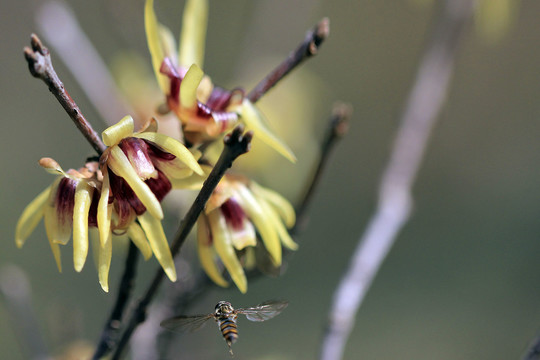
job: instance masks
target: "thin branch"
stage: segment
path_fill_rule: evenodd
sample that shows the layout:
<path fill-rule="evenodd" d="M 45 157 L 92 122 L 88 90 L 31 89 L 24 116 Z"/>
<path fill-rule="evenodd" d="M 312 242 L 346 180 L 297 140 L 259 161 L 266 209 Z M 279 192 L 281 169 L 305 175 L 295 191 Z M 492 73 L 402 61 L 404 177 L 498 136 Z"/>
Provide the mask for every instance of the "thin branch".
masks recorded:
<path fill-rule="evenodd" d="M 136 274 L 136 268 L 139 257 L 139 252 L 134 243 L 130 241 L 128 253 L 126 258 L 124 270 L 119 287 L 119 291 L 109 318 L 106 323 L 102 331 L 99 343 L 94 354 L 93 359 L 97 360 L 108 354 L 112 350 L 118 339 L 118 335 L 121 329 L 121 322 L 124 311 L 132 292 L 134 279 Z"/>
<path fill-rule="evenodd" d="M 306 211 L 313 197 L 314 192 L 318 186 L 320 178 L 323 173 L 331 153 L 338 140 L 345 136 L 348 131 L 348 125 L 350 117 L 352 113 L 352 106 L 342 103 L 337 103 L 332 110 L 332 114 L 330 118 L 325 136 L 321 144 L 321 154 L 315 170 L 306 191 L 298 205 L 296 211 L 297 221 L 295 225 L 290 231 L 291 235 L 296 235 L 304 229 L 307 223 L 307 218 Z"/>
<path fill-rule="evenodd" d="M 334 295 L 333 302 L 330 312 L 326 334 L 322 343 L 321 360 L 341 360 L 348 337 L 354 324 L 357 311 L 382 263 L 393 244 L 401 228 L 408 219 L 412 208 L 411 189 L 420 165 L 431 131 L 446 98 L 457 52 L 460 36 L 472 14 L 473 0 L 446 0 L 440 19 L 437 23 L 433 37 L 428 45 L 421 61 L 416 79 L 405 108 L 389 162 L 382 178 L 377 209 L 359 243 L 352 257 L 351 262 Z"/>
<path fill-rule="evenodd" d="M 31 34 L 31 48 L 27 47 L 24 48 L 24 54 L 29 67 L 30 73 L 35 77 L 43 80 L 48 87 L 78 128 L 98 154 L 101 154 L 106 148 L 98 135 L 93 129 L 81 112 L 78 106 L 65 89 L 63 84 L 60 80 L 53 67 L 49 51 L 41 42 L 37 35 Z"/>
<path fill-rule="evenodd" d="M 239 156 L 249 151 L 251 140 L 253 135 L 251 131 L 243 134 L 243 126 L 237 126 L 232 133 L 226 135 L 224 141 L 225 147 L 219 159 L 204 184 L 191 207 L 182 221 L 171 246 L 171 252 L 173 257 L 177 255 L 180 249 L 204 208 L 212 193 L 224 175 L 227 169 L 231 167 L 234 160 Z M 118 344 L 112 359 L 120 359 L 124 349 L 130 339 L 133 332 L 138 325 L 145 320 L 147 308 L 150 303 L 153 299 L 165 275 L 161 267 L 156 272 L 153 280 L 141 299 L 139 299 L 132 313 L 125 330 Z"/>
<path fill-rule="evenodd" d="M 252 102 L 256 102 L 267 92 L 291 71 L 305 60 L 317 54 L 322 43 L 329 35 L 329 18 L 323 18 L 312 30 L 308 31 L 304 40 L 294 51 L 290 53 L 288 57 L 261 81 L 257 85 L 253 90 L 251 90 L 247 97 Z"/>

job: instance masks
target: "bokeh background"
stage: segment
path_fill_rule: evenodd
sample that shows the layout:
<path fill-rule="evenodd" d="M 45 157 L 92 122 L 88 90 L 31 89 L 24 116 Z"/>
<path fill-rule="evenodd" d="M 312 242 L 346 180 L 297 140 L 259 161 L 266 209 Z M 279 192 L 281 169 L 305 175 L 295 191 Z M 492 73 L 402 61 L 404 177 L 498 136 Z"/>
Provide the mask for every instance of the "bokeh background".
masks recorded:
<path fill-rule="evenodd" d="M 414 189 L 415 210 L 384 264 L 360 310 L 345 353 L 345 359 L 500 359 L 519 358 L 540 329 L 540 122 L 540 26 L 538 20 L 540 2 L 525 0 L 520 4 L 515 0 L 506 17 L 496 18 L 503 31 L 482 32 L 474 23 L 465 31 L 448 99 L 434 131 Z M 398 123 L 398 119 L 439 6 L 438 2 L 341 0 L 331 1 L 262 1 L 211 1 L 205 69 L 217 84 L 250 88 L 303 38 L 305 31 L 325 15 L 331 19 L 331 35 L 320 52 L 260 101 L 262 108 L 299 157 L 297 166 L 261 151 L 262 159 L 250 165 L 264 164 L 264 172 L 257 175 L 261 182 L 284 193 L 293 202 L 298 199 L 317 155 L 317 143 L 321 138 L 334 101 L 349 101 L 355 109 L 348 136 L 339 144 L 324 175 L 310 211 L 311 224 L 299 239 L 301 246 L 289 264 L 287 273 L 279 279 L 264 278 L 250 283 L 246 296 L 233 289 L 213 289 L 188 312 L 210 312 L 217 300 L 226 299 L 239 306 L 251 305 L 270 298 L 287 298 L 291 304 L 282 315 L 263 325 L 240 320 L 240 341 L 234 346 L 236 359 L 313 359 L 317 356 L 332 295 L 375 205 L 378 184 Z M 38 328 L 52 354 L 58 354 L 77 339 L 94 344 L 111 305 L 122 264 L 122 253 L 113 258 L 110 294 L 102 293 L 91 260 L 80 274 L 73 272 L 69 248 L 64 251 L 64 273 L 58 274 L 41 224 L 21 251 L 14 244 L 14 226 L 25 205 L 53 180 L 36 163 L 41 156 L 52 156 L 66 168 L 79 166 L 92 152 L 43 83 L 30 77 L 22 53 L 31 32 L 40 32 L 34 19 L 42 1 L 0 1 L 0 105 L 2 110 L 1 155 L 1 234 L 0 268 L 14 264 L 27 274 Z M 107 63 L 112 63 L 120 50 L 137 52 L 150 68 L 143 29 L 143 0 L 92 1 L 72 0 L 68 2 L 86 33 Z M 228 357 L 226 346 L 213 325 L 179 339 L 172 359 L 215 359 Z M 25 359 L 18 345 L 26 342 L 15 334 L 9 310 L 0 302 L 0 350 L 2 359 Z M 53 54 L 54 65 L 71 94 L 98 131 L 106 126 L 61 60 Z M 156 7 L 160 20 L 178 34 L 184 1 L 157 0 Z M 157 263 L 153 260 L 141 265 L 137 290 L 144 288 Z M 167 234 L 172 235 L 178 219 L 172 216 L 166 220 Z M 193 251 L 188 245 L 184 251 L 188 257 Z"/>

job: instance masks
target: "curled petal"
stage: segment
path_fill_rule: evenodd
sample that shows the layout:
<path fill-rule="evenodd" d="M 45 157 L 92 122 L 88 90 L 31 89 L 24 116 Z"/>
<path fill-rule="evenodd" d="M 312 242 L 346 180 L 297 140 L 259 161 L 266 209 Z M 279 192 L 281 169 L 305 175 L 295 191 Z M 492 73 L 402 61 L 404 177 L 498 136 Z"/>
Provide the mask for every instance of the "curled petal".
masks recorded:
<path fill-rule="evenodd" d="M 142 254 L 145 260 L 148 260 L 152 254 L 152 250 L 144 232 L 141 228 L 137 223 L 133 223 L 128 227 L 127 233 L 129 237 Z"/>
<path fill-rule="evenodd" d="M 179 56 L 179 64 L 186 67 L 192 64 L 196 64 L 202 68 L 203 66 L 205 42 L 207 25 L 208 9 L 208 2 L 205 0 L 188 0 L 185 6 L 180 37 Z"/>
<path fill-rule="evenodd" d="M 267 216 L 268 220 L 276 230 L 281 240 L 282 244 L 286 247 L 291 250 L 298 250 L 298 245 L 292 238 L 286 229 L 284 225 L 279 217 L 277 213 L 266 201 L 263 200 L 258 202 Z"/>
<path fill-rule="evenodd" d="M 138 217 L 140 224 L 148 239 L 153 252 L 156 258 L 171 281 L 175 282 L 177 278 L 176 271 L 168 243 L 162 227 L 161 222 L 146 212 Z"/>
<path fill-rule="evenodd" d="M 145 206 L 148 212 L 157 219 L 163 219 L 163 212 L 159 201 L 146 183 L 143 182 L 138 176 L 128 159 L 120 148 L 116 147 L 111 147 L 110 149 L 109 164 L 110 169 L 117 175 L 125 180 L 134 192 L 143 205 Z"/>
<path fill-rule="evenodd" d="M 246 125 L 247 130 L 253 130 L 256 136 L 290 161 L 294 163 L 296 162 L 296 158 L 291 149 L 278 137 L 274 133 L 270 128 L 266 120 L 262 114 L 248 99 L 244 99 L 241 108 L 241 117 Z"/>
<path fill-rule="evenodd" d="M 154 1 L 152 0 L 147 0 L 145 4 L 145 10 L 144 17 L 146 36 L 155 75 L 159 85 L 163 93 L 167 93 L 168 89 L 168 79 L 160 73 L 161 64 L 165 56 L 160 37 L 160 27 L 153 7 Z"/>
<path fill-rule="evenodd" d="M 180 106 L 186 109 L 195 111 L 198 107 L 197 102 L 197 89 L 202 80 L 204 73 L 197 64 L 192 64 L 187 72 L 180 85 Z"/>
<path fill-rule="evenodd" d="M 208 215 L 208 218 L 213 238 L 214 247 L 228 272 L 241 293 L 246 293 L 247 289 L 247 280 L 243 269 L 237 257 L 231 241 L 231 236 L 227 228 L 227 225 L 225 219 L 219 211 L 214 211 Z"/>
<path fill-rule="evenodd" d="M 100 239 L 99 255 L 98 266 L 98 276 L 100 284 L 102 288 L 105 292 L 109 292 L 108 277 L 110 268 L 112 253 L 112 235 L 111 232 L 103 244 Z"/>
<path fill-rule="evenodd" d="M 203 171 L 195 158 L 191 152 L 182 144 L 176 140 L 172 138 L 162 134 L 145 132 L 134 135 L 136 137 L 152 142 L 165 151 L 177 157 L 181 161 L 185 163 L 188 167 L 198 174 L 202 175 Z"/>
<path fill-rule="evenodd" d="M 77 272 L 81 271 L 85 263 L 88 252 L 88 216 L 91 203 L 92 195 L 94 188 L 84 181 L 80 181 L 76 189 L 73 213 L 73 251 L 74 267 Z"/>
<path fill-rule="evenodd" d="M 100 197 L 98 204 L 97 215 L 97 223 L 99 231 L 100 239 L 100 243 L 103 248 L 105 242 L 108 237 L 111 230 L 111 220 L 113 207 L 113 203 L 109 204 L 110 186 L 108 172 L 105 166 L 105 170 L 103 170 L 103 180 Z"/>
<path fill-rule="evenodd" d="M 245 186 L 241 185 L 242 186 L 236 186 L 237 194 L 240 198 L 242 207 L 257 229 L 261 236 L 262 240 L 270 255 L 275 265 L 277 266 L 281 265 L 282 255 L 282 251 L 279 237 L 275 229 L 269 221 L 267 221 L 267 215 L 253 195 Z"/>
<path fill-rule="evenodd" d="M 210 279 L 219 286 L 228 287 L 228 283 L 223 277 L 215 262 L 214 257 L 215 256 L 210 237 L 210 229 L 206 217 L 203 215 L 199 217 L 197 224 L 197 234 L 198 254 L 200 261 L 202 267 Z"/>
<path fill-rule="evenodd" d="M 173 189 L 199 190 L 201 189 L 204 182 L 213 168 L 204 165 L 200 167 L 203 169 L 204 175 L 194 174 L 186 178 L 180 179 L 176 179 L 174 178 L 170 179 Z"/>
<path fill-rule="evenodd" d="M 292 205 L 282 196 L 278 193 L 272 190 L 263 187 L 254 182 L 250 182 L 250 188 L 252 189 L 253 193 L 265 199 L 271 206 L 280 216 L 283 221 L 284 221 L 287 228 L 291 228 L 295 224 L 296 220 L 296 216 L 295 211 Z"/>
<path fill-rule="evenodd" d="M 18 248 L 22 247 L 27 239 L 33 231 L 43 216 L 45 207 L 51 191 L 51 185 L 43 191 L 29 204 L 26 207 L 23 211 L 18 221 L 16 226 L 15 241 Z"/>
<path fill-rule="evenodd" d="M 128 115 L 123 118 L 117 123 L 104 130 L 102 133 L 102 137 L 103 141 L 106 146 L 112 146 L 120 142 L 123 138 L 128 137 L 132 135 L 134 130 L 134 122 L 132 117 Z"/>

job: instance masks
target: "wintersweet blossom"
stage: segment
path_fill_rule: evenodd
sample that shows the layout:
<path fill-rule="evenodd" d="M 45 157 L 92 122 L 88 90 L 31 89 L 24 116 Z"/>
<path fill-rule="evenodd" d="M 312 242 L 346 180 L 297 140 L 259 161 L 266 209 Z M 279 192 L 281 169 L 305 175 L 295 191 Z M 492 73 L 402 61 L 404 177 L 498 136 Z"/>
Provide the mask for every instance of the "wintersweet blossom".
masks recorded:
<path fill-rule="evenodd" d="M 289 249 L 294 250 L 298 247 L 286 230 L 295 224 L 295 213 L 291 204 L 279 194 L 243 177 L 227 175 L 222 180 L 210 198 L 203 213 L 198 220 L 198 253 L 202 267 L 211 279 L 220 286 L 228 285 L 216 262 L 216 258 L 220 259 L 235 284 L 242 293 L 247 292 L 247 281 L 242 264 L 237 255 L 237 251 L 257 246 L 257 232 L 270 255 L 270 259 L 274 266 L 282 265 L 282 245 Z"/>
<path fill-rule="evenodd" d="M 97 162 L 90 161 L 81 169 L 64 171 L 56 161 L 47 157 L 40 160 L 40 165 L 50 172 L 57 175 L 57 179 L 25 208 L 17 224 L 15 237 L 17 246 L 21 247 L 43 217 L 48 239 L 59 271 L 61 271 L 60 245 L 67 245 L 73 233 L 73 255 L 75 271 L 82 271 L 86 260 L 89 246 L 89 232 L 98 244 L 98 277 L 103 290 L 108 291 L 108 276 L 111 259 L 113 237 L 128 235 L 147 260 L 153 253 L 171 280 L 176 281 L 176 272 L 167 241 L 160 221 L 163 216 L 160 202 L 173 186 L 180 188 L 185 184 L 188 189 L 193 182 L 190 178 L 195 177 L 198 182 L 203 172 L 194 155 L 176 140 L 155 132 L 157 128 L 155 121 L 149 121 L 141 131 L 134 132 L 133 118 L 128 116 L 103 132 L 103 141 L 108 147 Z"/>
<path fill-rule="evenodd" d="M 195 173 L 203 176 L 203 171 L 197 162 L 196 158 L 184 145 L 165 135 L 157 133 L 157 124 L 155 120 L 150 121 L 138 132 L 134 132 L 134 121 L 129 115 L 118 123 L 105 130 L 102 135 L 104 144 L 108 147 L 100 158 L 100 167 L 103 174 L 103 184 L 98 206 L 98 227 L 100 231 L 100 240 L 102 245 L 111 234 L 112 204 L 118 216 L 116 227 L 125 228 L 136 218 L 146 235 L 155 256 L 172 282 L 176 280 L 176 273 L 170 249 L 161 224 L 163 213 L 160 202 L 172 188 L 174 183 L 177 188 L 183 187 L 181 182 Z"/>
<path fill-rule="evenodd" d="M 296 161 L 295 156 L 287 145 L 273 133 L 261 112 L 246 98 L 243 90 L 239 88 L 230 91 L 213 85 L 209 77 L 205 75 L 202 69 L 203 65 L 208 7 L 207 0 L 188 0 L 185 7 L 178 51 L 173 36 L 169 30 L 158 22 L 153 5 L 155 0 L 147 0 L 145 7 L 145 28 L 154 71 L 159 85 L 166 98 L 168 107 L 177 115 L 183 126 L 186 139 L 194 144 L 210 139 L 214 139 L 233 127 L 238 121 L 242 121 L 248 130 L 253 130 L 256 136 L 291 161 Z"/>

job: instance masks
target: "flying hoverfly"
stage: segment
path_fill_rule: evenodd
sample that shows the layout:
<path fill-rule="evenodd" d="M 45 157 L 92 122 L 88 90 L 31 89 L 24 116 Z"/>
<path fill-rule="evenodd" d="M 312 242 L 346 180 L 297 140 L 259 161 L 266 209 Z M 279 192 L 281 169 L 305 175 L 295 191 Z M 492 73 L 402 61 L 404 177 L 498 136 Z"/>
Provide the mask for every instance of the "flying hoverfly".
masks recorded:
<path fill-rule="evenodd" d="M 237 324 L 237 320 L 238 314 L 244 314 L 249 321 L 259 322 L 268 320 L 276 316 L 284 310 L 287 306 L 289 302 L 282 300 L 266 301 L 256 306 L 244 308 L 234 309 L 230 303 L 226 301 L 222 301 L 218 302 L 213 313 L 207 314 L 187 316 L 181 315 L 163 321 L 160 325 L 167 329 L 175 331 L 195 331 L 199 329 L 210 319 L 215 320 L 229 348 L 230 355 L 233 355 L 232 349 L 231 345 L 238 339 Z"/>

